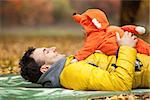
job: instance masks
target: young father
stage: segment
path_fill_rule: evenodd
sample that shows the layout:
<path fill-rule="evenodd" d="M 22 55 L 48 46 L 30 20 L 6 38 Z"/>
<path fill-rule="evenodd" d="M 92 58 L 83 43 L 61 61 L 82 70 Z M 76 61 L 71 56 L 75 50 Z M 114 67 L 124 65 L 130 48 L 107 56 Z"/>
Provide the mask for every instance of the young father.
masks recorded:
<path fill-rule="evenodd" d="M 114 91 L 119 90 L 123 91 L 126 90 L 130 90 L 133 88 L 137 88 L 144 87 L 149 88 L 150 86 L 150 79 L 149 81 L 150 73 L 149 75 L 150 69 L 150 57 L 142 54 L 138 54 L 136 53 L 136 49 L 134 48 L 137 42 L 137 39 L 129 33 L 126 33 L 121 39 L 118 35 L 117 38 L 119 47 L 118 56 L 119 57 L 113 56 L 108 56 L 104 54 L 100 53 L 94 53 L 84 60 L 78 62 L 72 63 L 71 62 L 74 58 L 74 56 L 72 55 L 68 57 L 64 57 L 66 56 L 57 52 L 55 47 L 47 48 L 30 48 L 26 51 L 21 59 L 19 64 L 21 68 L 21 76 L 25 79 L 31 82 L 40 84 L 44 87 L 56 88 L 61 87 L 77 90 L 112 90 Z M 135 60 L 138 59 L 141 64 L 137 71 L 135 67 Z"/>

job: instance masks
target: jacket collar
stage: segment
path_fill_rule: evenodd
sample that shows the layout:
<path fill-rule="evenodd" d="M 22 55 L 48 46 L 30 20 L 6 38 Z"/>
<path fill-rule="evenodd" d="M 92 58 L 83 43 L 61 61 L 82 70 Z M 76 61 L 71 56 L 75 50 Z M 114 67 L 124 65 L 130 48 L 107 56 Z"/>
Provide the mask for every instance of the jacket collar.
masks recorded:
<path fill-rule="evenodd" d="M 37 83 L 40 84 L 42 84 L 44 88 L 45 87 L 50 87 L 53 88 L 51 87 L 55 88 L 58 87 L 56 88 L 61 87 L 62 87 L 60 83 L 60 79 L 59 78 L 60 74 L 64 67 L 65 61 L 66 63 L 66 58 L 63 58 L 61 59 L 52 65 L 48 70 L 48 71 L 43 74 L 42 75 L 38 81 Z"/>

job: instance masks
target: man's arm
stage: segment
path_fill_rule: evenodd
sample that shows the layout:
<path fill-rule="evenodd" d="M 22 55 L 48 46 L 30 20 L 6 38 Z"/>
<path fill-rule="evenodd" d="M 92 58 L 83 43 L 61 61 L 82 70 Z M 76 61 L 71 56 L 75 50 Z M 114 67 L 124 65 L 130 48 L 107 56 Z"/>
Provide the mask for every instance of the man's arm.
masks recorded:
<path fill-rule="evenodd" d="M 97 68 L 93 69 L 90 79 L 89 85 L 89 89 L 98 90 L 131 90 L 132 88 L 133 77 L 135 68 L 134 65 L 134 63 L 136 59 L 136 49 L 132 48 L 135 47 L 137 40 L 136 41 L 135 37 L 131 36 L 131 34 L 125 34 L 121 40 L 120 37 L 117 36 L 118 42 L 120 46 L 119 54 L 116 63 L 117 68 L 111 72 L 106 71 L 99 68 Z"/>
<path fill-rule="evenodd" d="M 127 90 L 131 90 L 132 86 L 134 71 L 134 64 L 136 57 L 136 49 L 132 48 L 135 46 L 137 40 L 134 40 L 134 37 L 128 36 L 129 35 L 125 36 L 121 39 L 118 37 L 118 42 L 121 46 L 120 47 L 118 58 L 116 62 L 117 68 L 109 72 L 98 67 L 96 67 L 90 64 L 88 64 L 84 61 L 79 62 L 77 63 L 71 64 L 63 70 L 63 71 L 60 77 L 61 77 L 61 83 L 64 87 L 77 90 L 117 90 L 122 90 L 120 91 Z M 103 57 L 102 59 L 99 60 L 103 60 Z M 128 42 L 126 41 L 127 39 L 128 41 Z"/>

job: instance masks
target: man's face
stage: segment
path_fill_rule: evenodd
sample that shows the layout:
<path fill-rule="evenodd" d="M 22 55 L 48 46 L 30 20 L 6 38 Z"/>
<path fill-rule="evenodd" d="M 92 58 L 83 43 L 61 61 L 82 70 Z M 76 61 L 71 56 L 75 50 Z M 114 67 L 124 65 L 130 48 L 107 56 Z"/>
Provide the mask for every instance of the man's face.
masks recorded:
<path fill-rule="evenodd" d="M 50 48 L 36 48 L 31 55 L 32 58 L 37 62 L 39 62 L 47 64 L 52 64 L 64 57 L 66 56 L 62 54 L 60 54 L 56 51 L 56 47 L 52 47 Z"/>

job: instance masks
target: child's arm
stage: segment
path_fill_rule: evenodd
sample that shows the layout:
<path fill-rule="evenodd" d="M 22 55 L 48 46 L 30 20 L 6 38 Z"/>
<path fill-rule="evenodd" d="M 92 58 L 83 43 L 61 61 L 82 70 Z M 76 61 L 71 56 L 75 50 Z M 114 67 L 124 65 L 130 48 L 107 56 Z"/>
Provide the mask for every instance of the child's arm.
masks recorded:
<path fill-rule="evenodd" d="M 86 58 L 91 54 L 95 52 L 95 49 L 96 51 L 98 47 L 103 41 L 101 40 L 104 40 L 104 36 L 105 32 L 94 32 L 90 34 L 86 39 L 84 43 L 84 46 L 79 50 L 75 56 L 75 57 L 78 61 L 82 60 Z"/>
<path fill-rule="evenodd" d="M 134 34 L 144 34 L 145 32 L 145 28 L 140 26 L 130 25 L 126 25 L 121 27 L 122 30 L 130 32 Z"/>

